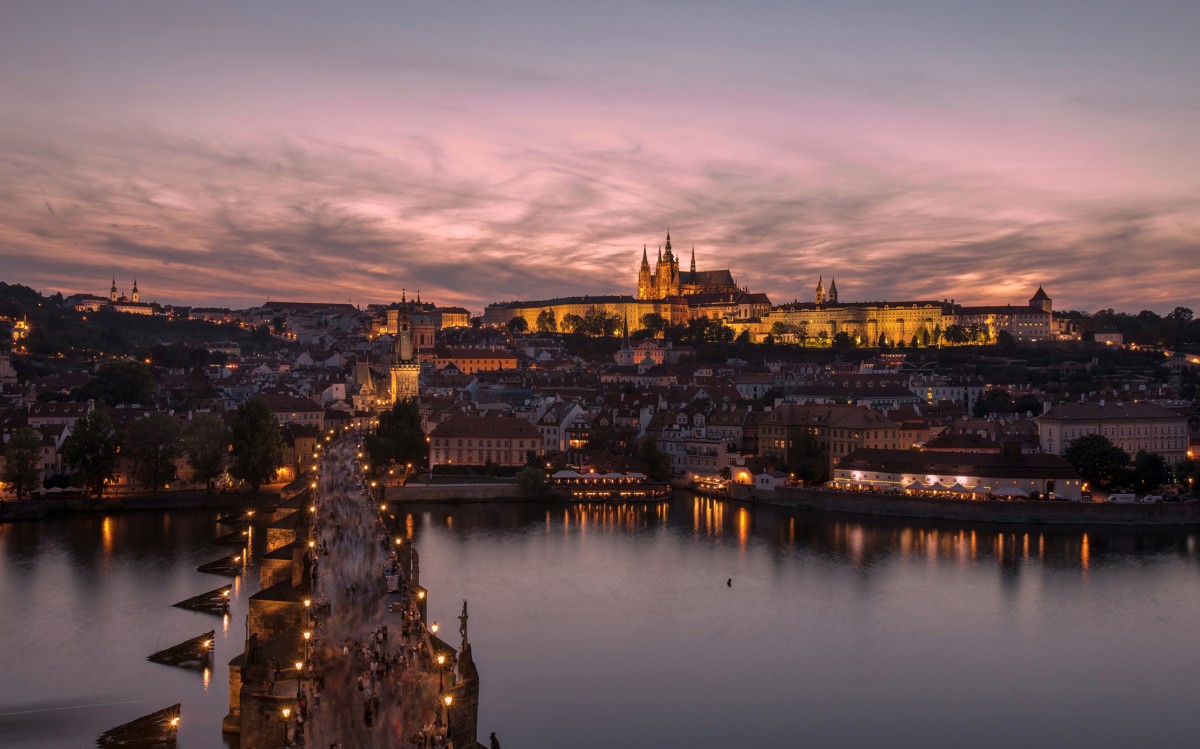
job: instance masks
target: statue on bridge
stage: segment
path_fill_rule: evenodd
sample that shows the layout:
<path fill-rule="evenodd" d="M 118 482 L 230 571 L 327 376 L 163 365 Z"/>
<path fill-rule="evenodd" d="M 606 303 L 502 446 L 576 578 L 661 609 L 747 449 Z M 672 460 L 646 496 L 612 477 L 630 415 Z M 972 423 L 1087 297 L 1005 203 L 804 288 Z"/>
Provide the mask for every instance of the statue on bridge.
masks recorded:
<path fill-rule="evenodd" d="M 459 617 L 460 625 L 459 629 L 462 640 L 460 650 L 465 650 L 468 644 L 467 632 L 468 626 L 468 617 L 467 600 L 464 598 L 462 612 Z"/>

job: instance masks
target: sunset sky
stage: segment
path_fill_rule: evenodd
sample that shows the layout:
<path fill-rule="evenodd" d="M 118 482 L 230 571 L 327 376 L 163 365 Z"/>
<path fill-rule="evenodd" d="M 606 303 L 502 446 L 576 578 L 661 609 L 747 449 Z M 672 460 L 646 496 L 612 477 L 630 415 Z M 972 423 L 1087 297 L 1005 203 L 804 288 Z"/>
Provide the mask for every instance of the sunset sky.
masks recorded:
<path fill-rule="evenodd" d="M 643 243 L 653 255 L 669 225 L 676 251 L 695 249 L 700 269 L 730 267 L 740 283 L 779 302 L 810 298 L 818 276 L 835 276 L 843 300 L 943 299 L 980 303 L 1023 303 L 1042 283 L 1060 309 L 1200 307 L 1200 3 L 1106 0 L 725 2 L 417 1 L 9 1 L 0 10 L 0 280 L 46 291 L 106 293 L 112 276 L 127 290 L 135 273 L 146 301 L 243 306 L 271 299 L 381 303 L 420 289 L 423 299 L 480 310 L 489 301 L 634 291 Z"/>

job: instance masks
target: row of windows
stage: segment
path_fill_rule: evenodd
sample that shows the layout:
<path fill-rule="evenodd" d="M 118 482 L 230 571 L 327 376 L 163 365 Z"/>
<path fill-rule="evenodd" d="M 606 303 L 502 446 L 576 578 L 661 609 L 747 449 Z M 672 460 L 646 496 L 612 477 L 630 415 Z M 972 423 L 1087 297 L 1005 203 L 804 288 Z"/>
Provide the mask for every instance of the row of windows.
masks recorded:
<path fill-rule="evenodd" d="M 481 439 L 473 440 L 469 438 L 465 440 L 465 447 L 512 448 L 512 440 L 503 440 Z M 449 438 L 433 438 L 432 443 L 435 448 L 441 446 L 450 447 L 454 441 L 456 447 L 464 447 L 464 439 L 453 440 Z M 516 440 L 516 448 L 521 449 L 526 448 L 526 440 Z M 528 446 L 533 449 L 536 445 L 534 440 L 528 440 Z"/>

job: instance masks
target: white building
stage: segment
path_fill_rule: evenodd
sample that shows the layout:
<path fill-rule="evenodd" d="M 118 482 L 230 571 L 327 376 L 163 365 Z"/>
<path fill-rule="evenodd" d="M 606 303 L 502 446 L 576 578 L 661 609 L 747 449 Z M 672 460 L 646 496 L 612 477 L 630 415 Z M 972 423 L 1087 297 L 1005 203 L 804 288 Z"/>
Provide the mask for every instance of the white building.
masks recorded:
<path fill-rule="evenodd" d="M 1172 466 L 1187 458 L 1188 442 L 1187 418 L 1178 412 L 1150 403 L 1101 401 L 1063 403 L 1055 406 L 1037 418 L 1042 451 L 1056 455 L 1063 455 L 1071 442 L 1083 436 L 1098 434 L 1107 438 L 1114 444 L 1132 455 L 1141 450 L 1160 454 Z"/>

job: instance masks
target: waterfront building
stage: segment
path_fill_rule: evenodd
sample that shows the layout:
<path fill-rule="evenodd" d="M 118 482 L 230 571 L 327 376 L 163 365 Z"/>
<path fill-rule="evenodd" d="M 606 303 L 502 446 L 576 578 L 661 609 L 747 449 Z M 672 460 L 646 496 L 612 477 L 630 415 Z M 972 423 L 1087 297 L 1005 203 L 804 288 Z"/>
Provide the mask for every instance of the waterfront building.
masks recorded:
<path fill-rule="evenodd" d="M 451 416 L 436 426 L 430 433 L 430 467 L 443 464 L 475 465 L 482 466 L 490 462 L 497 465 L 517 467 L 525 465 L 528 453 L 543 454 L 543 437 L 536 427 L 524 418 L 496 416 L 475 416 L 458 414 Z"/>
<path fill-rule="evenodd" d="M 758 445 L 759 455 L 787 463 L 805 459 L 817 461 L 824 470 L 824 476 L 830 476 L 845 455 L 862 448 L 885 449 L 898 449 L 902 446 L 899 426 L 879 412 L 863 406 L 828 404 L 804 404 L 784 403 L 772 410 L 759 424 Z"/>
<path fill-rule="evenodd" d="M 1072 466 L 1059 456 L 1046 454 L 1024 454 L 1017 443 L 1009 443 L 998 453 L 872 449 L 858 449 L 845 456 L 834 469 L 831 487 L 840 489 L 908 492 L 966 498 L 983 498 L 990 495 L 1023 498 L 1036 496 L 1079 501 L 1083 487 L 1081 478 Z"/>
<path fill-rule="evenodd" d="M 1174 410 L 1151 403 L 1102 400 L 1098 402 L 1069 402 L 1055 405 L 1037 418 L 1038 428 L 1042 449 L 1049 454 L 1062 455 L 1074 440 L 1087 435 L 1097 434 L 1106 437 L 1114 444 L 1132 455 L 1141 450 L 1160 454 L 1171 466 L 1188 458 L 1188 428 L 1186 416 Z"/>

